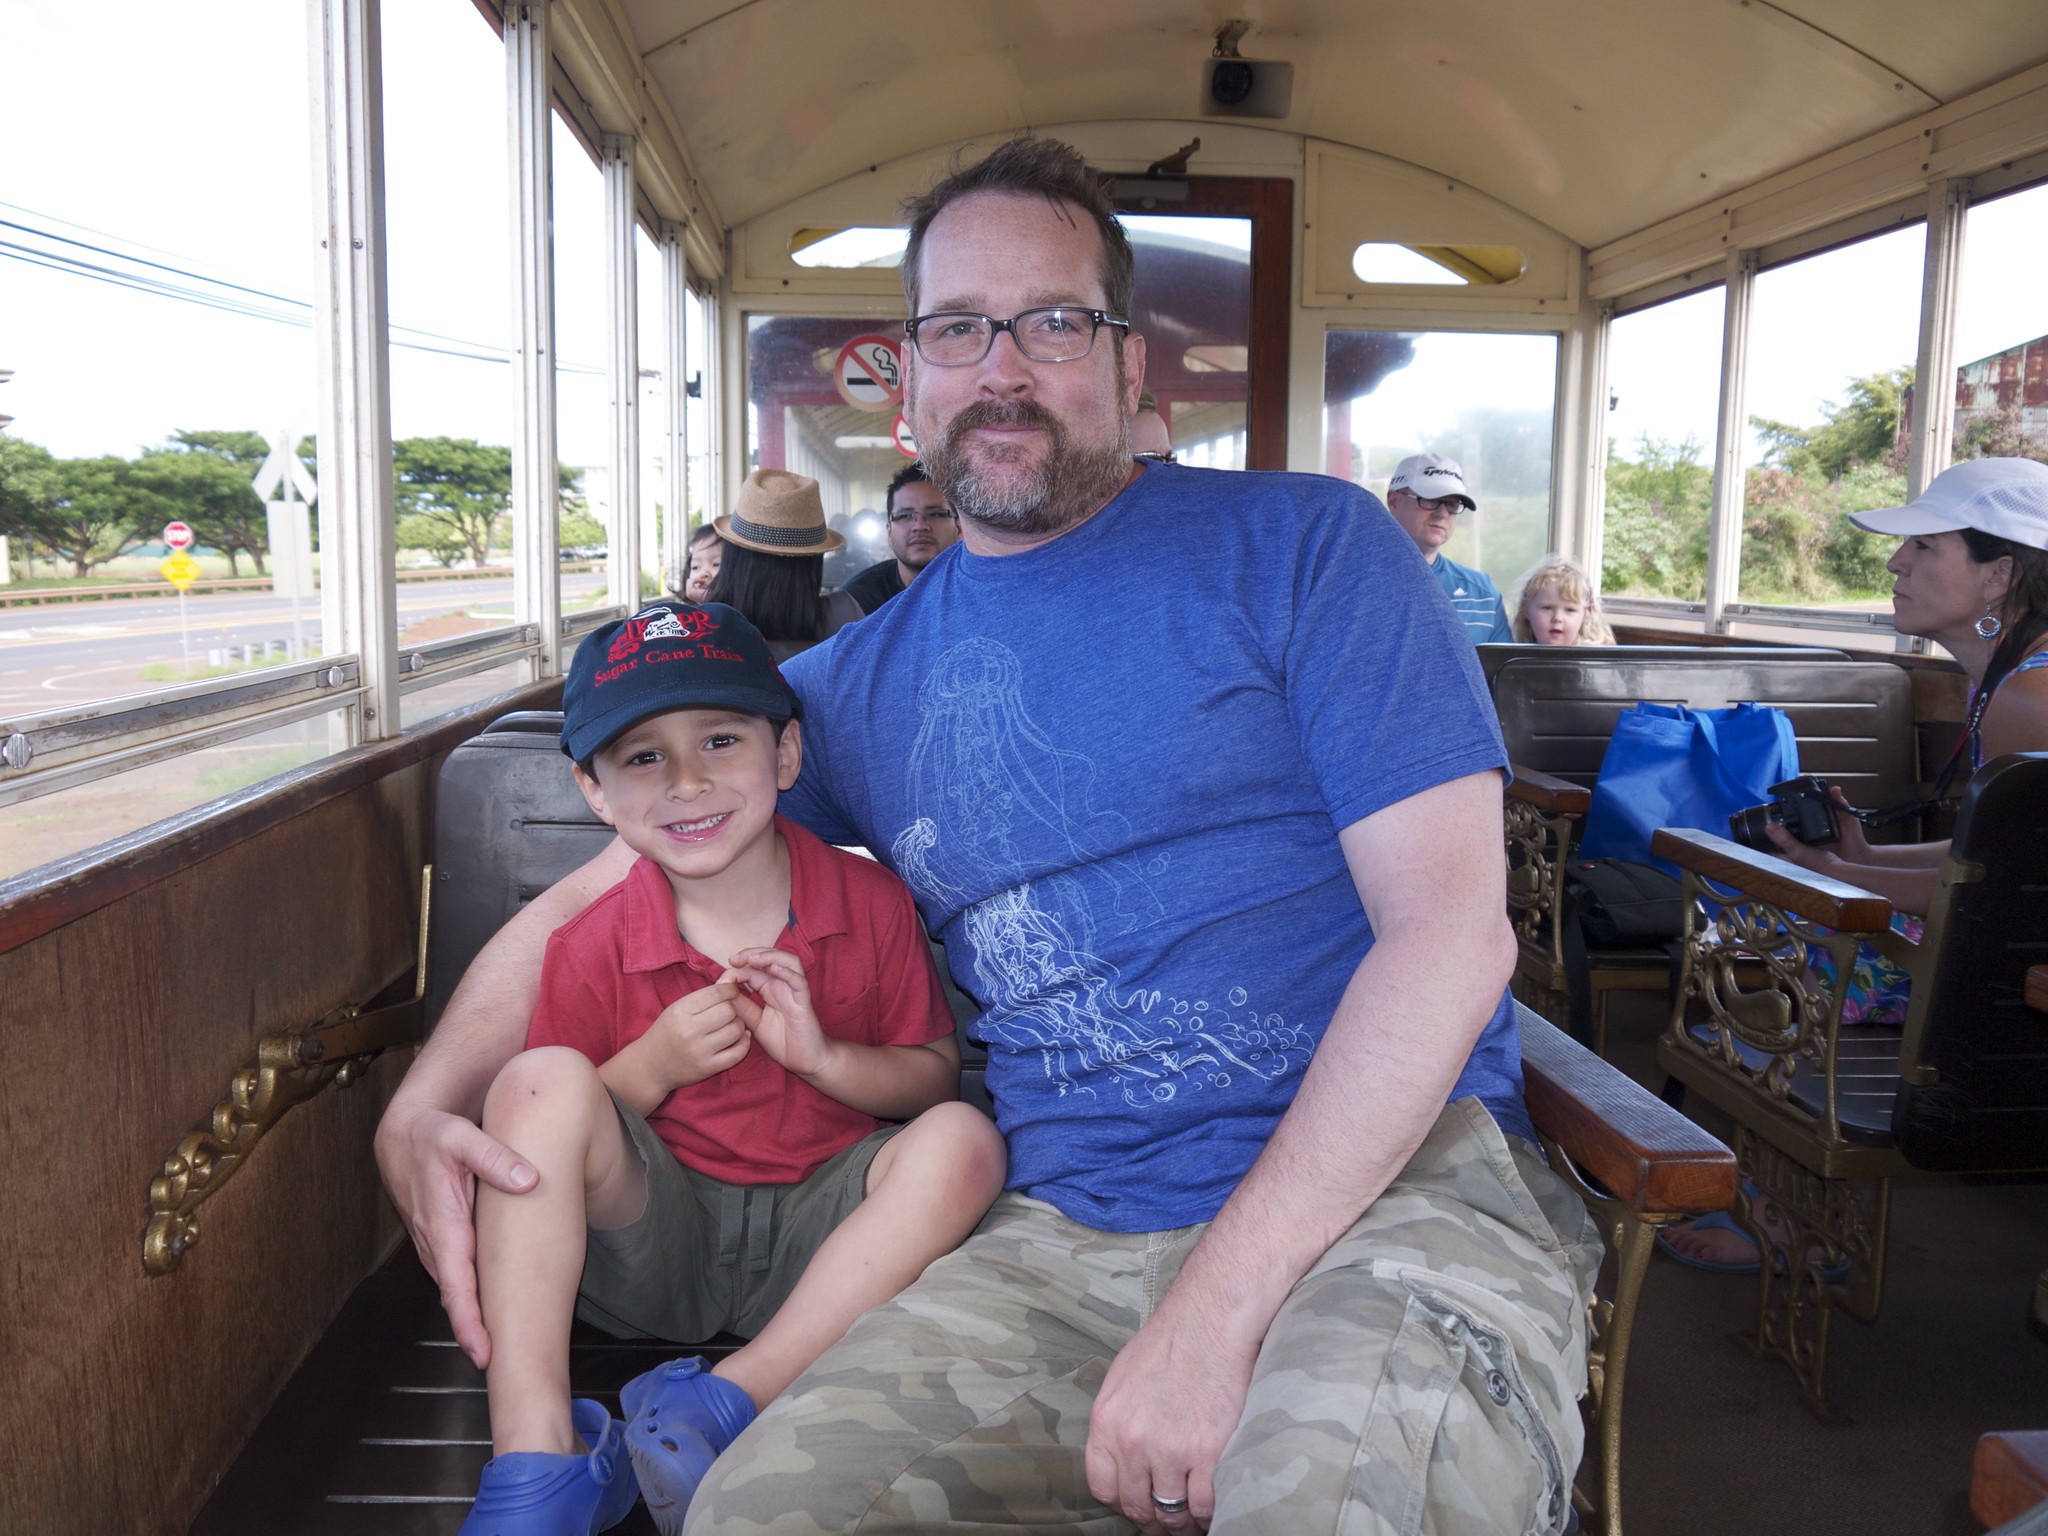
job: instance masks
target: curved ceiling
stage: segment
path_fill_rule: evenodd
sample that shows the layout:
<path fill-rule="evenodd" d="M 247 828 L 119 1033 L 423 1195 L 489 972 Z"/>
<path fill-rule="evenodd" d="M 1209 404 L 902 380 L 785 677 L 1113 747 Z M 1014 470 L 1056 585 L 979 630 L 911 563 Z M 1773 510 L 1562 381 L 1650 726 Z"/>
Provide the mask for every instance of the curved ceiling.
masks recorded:
<path fill-rule="evenodd" d="M 1242 55 L 1295 65 L 1290 115 L 1262 125 L 1370 150 L 1440 171 L 1538 219 L 1583 246 L 1598 246 L 2048 60 L 2048 4 L 2034 0 L 1526 0 L 1202 0 L 890 0 L 613 0 L 641 56 L 647 82 L 670 106 L 698 173 L 727 223 L 739 223 L 872 165 L 948 143 L 1044 123 L 1181 118 L 1198 125 L 1201 69 L 1225 20 L 1247 18 Z"/>

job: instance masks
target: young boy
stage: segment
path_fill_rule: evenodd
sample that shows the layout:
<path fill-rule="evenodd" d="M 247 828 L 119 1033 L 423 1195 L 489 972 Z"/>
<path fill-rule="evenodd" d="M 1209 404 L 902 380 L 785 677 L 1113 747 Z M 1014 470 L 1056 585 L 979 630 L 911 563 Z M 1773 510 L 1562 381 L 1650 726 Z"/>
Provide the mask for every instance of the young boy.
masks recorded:
<path fill-rule="evenodd" d="M 586 801 L 641 858 L 627 878 L 551 937 L 525 1052 L 506 1065 L 487 1097 L 483 1125 L 537 1169 L 537 1186 L 518 1197 L 478 1190 L 478 1281 L 491 1344 L 487 1381 L 494 1447 L 465 1534 L 603 1531 L 630 1512 L 637 1484 L 664 1536 L 680 1531 L 692 1492 L 716 1455 L 863 1311 L 887 1299 L 970 1232 L 1002 1186 L 1003 1143 L 984 1116 L 955 1100 L 959 1066 L 951 1018 L 907 889 L 879 865 L 836 851 L 774 813 L 801 765 L 800 707 L 754 627 L 731 607 L 665 602 L 596 632 L 579 647 L 565 690 L 563 743 Z M 571 1401 L 567 1373 L 572 1313 L 619 1335 L 695 1339 L 729 1328 L 753 1339 L 716 1366 L 682 1359 L 632 1380 L 622 1391 L 623 1427 L 592 1400 Z"/>

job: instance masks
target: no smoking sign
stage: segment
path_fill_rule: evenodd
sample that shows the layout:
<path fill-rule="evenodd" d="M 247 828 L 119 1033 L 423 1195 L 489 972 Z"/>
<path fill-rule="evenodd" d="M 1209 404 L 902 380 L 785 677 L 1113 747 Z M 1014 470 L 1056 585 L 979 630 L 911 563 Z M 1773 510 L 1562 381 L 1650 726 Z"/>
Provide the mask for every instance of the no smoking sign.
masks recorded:
<path fill-rule="evenodd" d="M 855 409 L 878 412 L 896 410 L 902 399 L 901 354 L 896 344 L 886 337 L 875 335 L 862 335 L 846 343 L 839 352 L 834 367 L 834 382 L 840 396 Z"/>

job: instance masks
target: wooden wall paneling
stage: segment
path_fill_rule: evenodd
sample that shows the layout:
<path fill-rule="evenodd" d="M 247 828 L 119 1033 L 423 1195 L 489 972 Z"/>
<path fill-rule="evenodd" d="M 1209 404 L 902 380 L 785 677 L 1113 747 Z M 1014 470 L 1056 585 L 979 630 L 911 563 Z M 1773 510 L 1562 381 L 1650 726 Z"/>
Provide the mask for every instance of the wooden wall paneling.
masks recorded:
<path fill-rule="evenodd" d="M 11 1390 L 0 1405 L 0 1434 L 10 1449 L 0 1476 L 0 1529 L 51 1533 L 182 1532 L 295 1367 L 353 1288 L 398 1238 L 396 1223 L 381 1195 L 370 1150 L 375 1122 L 404 1068 L 387 1058 L 351 1089 L 329 1091 L 290 1112 L 201 1216 L 202 1239 L 172 1276 L 146 1278 L 139 1255 L 149 1181 L 180 1136 L 203 1120 L 265 1031 L 312 1022 L 334 1006 L 367 998 L 411 967 L 435 758 L 332 797 L 56 928 L 0 955 L 0 1121 L 11 1155 L 0 1229 L 11 1259 L 0 1280 Z"/>

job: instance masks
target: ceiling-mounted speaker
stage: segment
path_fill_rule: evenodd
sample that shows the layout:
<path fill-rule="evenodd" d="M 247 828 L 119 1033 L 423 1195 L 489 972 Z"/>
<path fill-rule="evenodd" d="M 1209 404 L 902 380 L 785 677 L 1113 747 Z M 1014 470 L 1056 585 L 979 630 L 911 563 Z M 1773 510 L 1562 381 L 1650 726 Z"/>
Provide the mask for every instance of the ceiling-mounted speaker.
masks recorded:
<path fill-rule="evenodd" d="M 1231 57 L 1204 60 L 1200 109 L 1206 117 L 1285 118 L 1290 111 L 1293 67 L 1291 63 Z"/>

